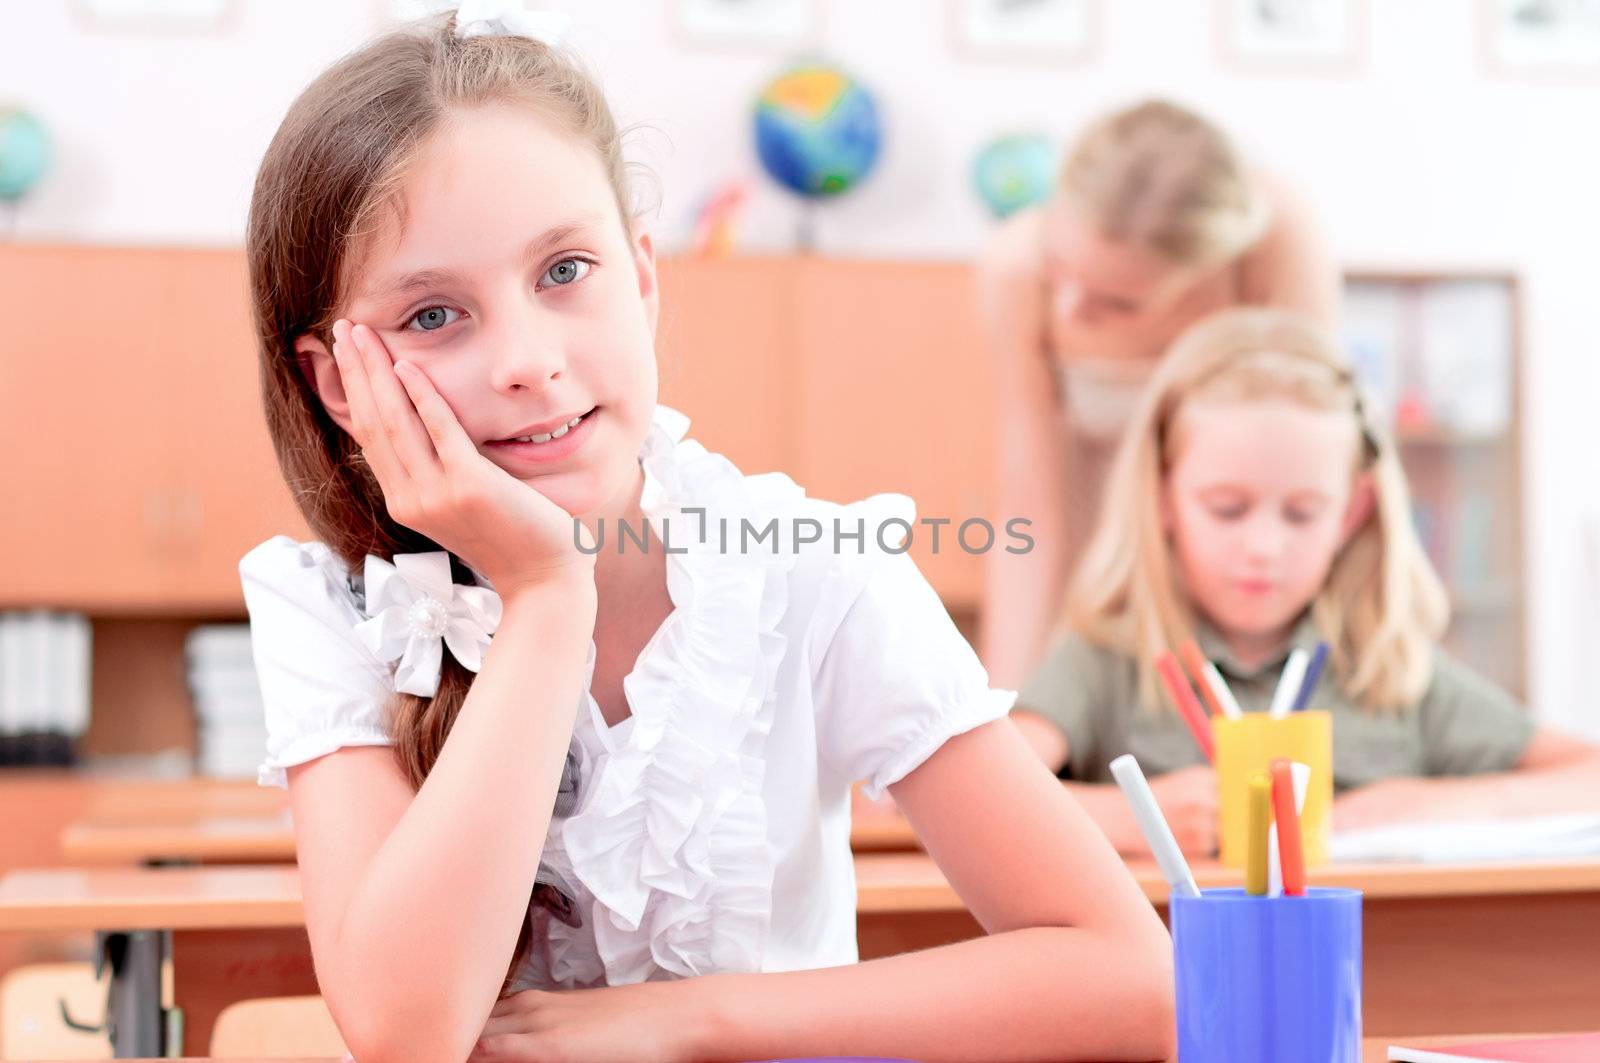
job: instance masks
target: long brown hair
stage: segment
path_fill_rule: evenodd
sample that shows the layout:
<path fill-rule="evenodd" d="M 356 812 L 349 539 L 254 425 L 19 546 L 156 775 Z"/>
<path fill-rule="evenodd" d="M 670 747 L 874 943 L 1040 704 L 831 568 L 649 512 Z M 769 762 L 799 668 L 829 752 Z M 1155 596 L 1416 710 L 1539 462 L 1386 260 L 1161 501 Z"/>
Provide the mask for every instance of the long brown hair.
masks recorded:
<path fill-rule="evenodd" d="M 332 346 L 331 327 L 351 286 L 355 248 L 385 210 L 395 210 L 408 167 L 455 108 L 502 102 L 521 104 L 593 148 L 607 170 L 625 228 L 631 213 L 619 130 L 600 89 L 573 61 L 544 43 L 523 36 L 456 37 L 453 14 L 409 25 L 372 41 L 323 72 L 294 101 L 265 153 L 256 181 L 247 226 L 246 247 L 266 420 L 281 468 L 297 505 L 314 534 L 353 571 L 360 571 L 365 556 L 439 550 L 443 547 L 390 518 L 380 488 L 352 438 L 330 418 L 317 395 L 295 346 L 297 338 L 310 333 Z M 437 692 L 432 698 L 396 693 L 390 716 L 395 757 L 415 789 L 435 764 L 474 677 L 446 651 Z M 468 566 L 451 554 L 453 579 L 471 583 Z M 525 921 L 512 971 L 527 949 L 528 928 Z"/>
<path fill-rule="evenodd" d="M 1376 503 L 1374 512 L 1335 555 L 1323 586 L 1310 605 L 1311 618 L 1331 646 L 1330 668 L 1346 694 L 1370 711 L 1398 710 L 1419 700 L 1431 676 L 1433 647 L 1448 621 L 1448 600 L 1412 525 L 1406 480 L 1393 443 L 1367 416 L 1349 362 L 1334 339 L 1313 323 L 1288 312 L 1269 308 L 1233 308 L 1213 314 L 1184 333 L 1163 356 L 1125 433 L 1110 472 L 1100 521 L 1070 588 L 1063 627 L 1141 661 L 1141 699 L 1148 707 L 1162 704 L 1150 662 L 1159 651 L 1192 638 L 1197 618 L 1174 573 L 1161 514 L 1160 487 L 1183 442 L 1181 413 L 1195 399 L 1288 400 L 1312 410 L 1348 411 L 1363 444 L 1351 460 L 1351 475 L 1370 475 Z"/>

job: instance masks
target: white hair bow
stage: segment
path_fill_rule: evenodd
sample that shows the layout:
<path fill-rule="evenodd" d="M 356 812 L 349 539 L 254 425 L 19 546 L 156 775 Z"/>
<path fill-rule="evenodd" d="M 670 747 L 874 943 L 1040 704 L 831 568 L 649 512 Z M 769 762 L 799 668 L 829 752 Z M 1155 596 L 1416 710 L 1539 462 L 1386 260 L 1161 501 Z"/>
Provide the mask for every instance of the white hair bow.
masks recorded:
<path fill-rule="evenodd" d="M 455 33 L 459 37 L 518 35 L 528 37 L 554 47 L 559 47 L 570 31 L 572 19 L 566 13 L 552 10 L 528 10 L 521 0 L 462 0 L 457 9 L 455 19 Z"/>
<path fill-rule="evenodd" d="M 448 553 L 437 551 L 395 555 L 393 565 L 371 554 L 365 558 L 365 609 L 370 618 L 356 625 L 354 631 L 381 661 L 399 660 L 395 681 L 395 690 L 428 698 L 437 694 L 442 660 L 442 642 L 464 668 L 476 673 L 503 613 L 501 599 L 492 589 L 451 583 Z"/>

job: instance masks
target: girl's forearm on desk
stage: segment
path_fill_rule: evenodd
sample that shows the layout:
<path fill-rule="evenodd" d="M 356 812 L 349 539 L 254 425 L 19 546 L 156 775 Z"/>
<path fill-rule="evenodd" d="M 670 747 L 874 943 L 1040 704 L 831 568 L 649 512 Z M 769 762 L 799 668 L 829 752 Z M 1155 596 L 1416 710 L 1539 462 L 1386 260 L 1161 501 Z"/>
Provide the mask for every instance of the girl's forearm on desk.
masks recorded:
<path fill-rule="evenodd" d="M 1340 795 L 1334 803 L 1335 828 L 1353 830 L 1399 822 L 1408 822 L 1517 817 L 1600 809 L 1600 755 L 1561 764 L 1485 775 L 1418 778 L 1405 777 L 1386 780 Z"/>
<path fill-rule="evenodd" d="M 1173 1052 L 1172 975 L 1169 949 L 1130 950 L 1128 938 L 1076 928 L 1038 926 L 850 966 L 777 974 L 711 976 L 684 983 L 709 1015 L 702 1058 L 731 1061 L 789 1056 L 862 1055 L 903 1056 L 925 1061 L 1162 1060 Z"/>
<path fill-rule="evenodd" d="M 1586 758 L 1548 767 L 1530 768 L 1484 776 L 1423 779 L 1424 786 L 1432 790 L 1429 804 L 1442 812 L 1459 813 L 1462 818 L 1486 816 L 1497 817 L 1600 810 L 1600 754 Z"/>
<path fill-rule="evenodd" d="M 458 1042 L 463 1058 L 494 1002 L 527 907 L 580 696 L 594 612 L 594 587 L 525 594 L 506 601 L 502 621 L 436 762 L 403 815 L 369 863 L 338 924 L 334 963 L 376 989 L 383 998 L 366 1009 L 373 1015 L 404 1015 L 411 1006 L 448 1017 L 450 1043 Z"/>

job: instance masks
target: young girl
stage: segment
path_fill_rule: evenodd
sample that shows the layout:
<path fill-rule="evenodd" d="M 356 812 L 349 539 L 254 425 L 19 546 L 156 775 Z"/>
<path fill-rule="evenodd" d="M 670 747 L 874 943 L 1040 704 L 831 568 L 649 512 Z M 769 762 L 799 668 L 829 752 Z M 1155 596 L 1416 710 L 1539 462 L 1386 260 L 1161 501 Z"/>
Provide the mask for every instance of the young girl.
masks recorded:
<path fill-rule="evenodd" d="M 1444 593 L 1414 533 L 1403 474 L 1395 450 L 1367 418 L 1345 357 L 1319 328 L 1282 310 L 1234 309 L 1213 316 L 1178 339 L 1155 373 L 1114 462 L 1104 516 L 1069 595 L 1066 634 L 1020 696 L 1014 718 L 1052 769 L 1069 768 L 1069 786 L 1123 852 L 1144 852 L 1143 840 L 1108 779 L 1107 762 L 1125 751 L 1137 755 L 1183 847 L 1207 855 L 1217 846 L 1217 791 L 1214 774 L 1153 676 L 1153 655 L 1193 637 L 1221 671 L 1246 712 L 1266 709 L 1289 651 L 1326 639 L 1332 651 L 1314 702 L 1334 715 L 1335 827 L 1349 830 L 1397 818 L 1469 818 L 1600 803 L 1600 750 L 1537 727 L 1508 695 L 1437 649 L 1448 614 Z"/>
<path fill-rule="evenodd" d="M 487 21 L 451 16 L 375 40 L 323 73 L 294 104 L 262 161 L 248 224 L 248 252 L 269 424 L 281 465 L 317 541 L 268 540 L 240 562 L 271 738 L 262 780 L 290 788 L 309 933 L 322 992 L 356 1059 L 735 1060 L 849 1052 L 934 1059 L 1163 1058 L 1172 1043 L 1170 945 L 1154 912 L 1092 821 L 1057 787 L 1004 718 L 1015 695 L 995 689 L 892 533 L 912 508 L 897 495 L 843 507 L 811 499 L 782 474 L 749 476 L 685 437 L 686 419 L 656 403 L 657 277 L 651 241 L 630 215 L 617 131 L 597 87 L 510 11 Z M 889 788 L 990 938 L 857 965 L 848 793 L 863 778 L 872 794 Z M 802 549 L 810 521 L 844 533 Z"/>

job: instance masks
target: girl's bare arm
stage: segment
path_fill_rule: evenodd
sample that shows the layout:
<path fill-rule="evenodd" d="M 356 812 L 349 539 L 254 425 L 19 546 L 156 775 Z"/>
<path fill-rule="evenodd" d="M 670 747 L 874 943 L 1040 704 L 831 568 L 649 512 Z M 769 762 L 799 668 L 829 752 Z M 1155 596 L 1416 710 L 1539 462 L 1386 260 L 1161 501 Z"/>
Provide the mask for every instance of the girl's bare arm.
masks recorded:
<path fill-rule="evenodd" d="M 1005 719 L 951 739 L 921 767 L 891 789 L 932 856 L 990 936 L 853 966 L 780 974 L 715 976 L 683 984 L 706 1001 L 724 1001 L 705 1059 L 738 1060 L 787 1055 L 859 1054 L 909 1057 L 927 1061 L 1162 1060 L 1171 1056 L 1175 1036 L 1171 944 L 1159 917 L 1101 831 L 1048 772 Z"/>
<path fill-rule="evenodd" d="M 986 554 L 979 651 L 994 686 L 1018 688 L 1041 658 L 1061 606 L 1066 569 L 1067 486 L 1070 476 L 1064 416 L 1043 355 L 1043 287 L 1037 253 L 1036 219 L 1030 213 L 1016 217 L 1002 227 L 978 264 L 979 313 L 1000 414 L 993 514 L 998 531 L 1012 518 L 1028 518 L 1033 546 L 1027 553 L 1013 554 L 998 546 Z"/>
<path fill-rule="evenodd" d="M 432 771 L 414 796 L 388 747 L 347 748 L 288 771 L 307 921 L 319 984 L 348 1046 L 358 1060 L 464 1060 L 497 998 L 527 908 L 582 688 L 594 607 L 592 583 L 526 594 L 506 601 L 502 623 Z"/>

